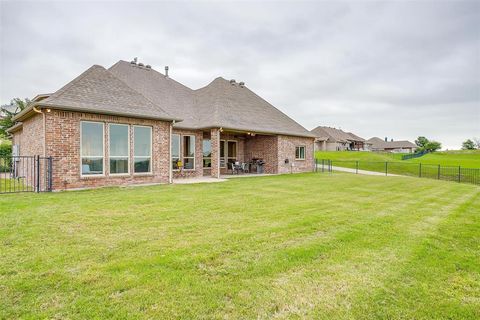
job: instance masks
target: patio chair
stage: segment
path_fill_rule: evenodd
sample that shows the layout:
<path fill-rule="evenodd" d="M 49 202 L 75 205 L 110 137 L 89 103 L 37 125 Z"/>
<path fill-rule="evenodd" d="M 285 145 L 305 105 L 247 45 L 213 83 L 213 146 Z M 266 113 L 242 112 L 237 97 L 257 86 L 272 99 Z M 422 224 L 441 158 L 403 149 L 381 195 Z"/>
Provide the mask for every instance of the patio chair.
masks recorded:
<path fill-rule="evenodd" d="M 229 163 L 231 164 L 232 174 L 235 174 L 237 170 L 237 174 L 238 172 L 238 170 L 235 164 L 236 163 L 231 162 L 233 163 Z"/>
<path fill-rule="evenodd" d="M 249 163 L 244 162 L 246 163 L 242 163 L 242 171 L 245 173 L 249 173 Z"/>

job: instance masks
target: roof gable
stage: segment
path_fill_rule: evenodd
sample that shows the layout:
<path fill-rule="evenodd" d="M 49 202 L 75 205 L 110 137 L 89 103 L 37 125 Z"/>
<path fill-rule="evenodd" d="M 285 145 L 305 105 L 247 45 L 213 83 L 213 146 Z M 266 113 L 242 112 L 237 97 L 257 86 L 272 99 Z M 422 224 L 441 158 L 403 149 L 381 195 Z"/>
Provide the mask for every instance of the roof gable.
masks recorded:
<path fill-rule="evenodd" d="M 79 76 L 51 95 L 37 104 L 41 105 L 55 107 L 60 107 L 68 110 L 110 114 L 134 117 L 168 120 L 179 119 L 174 117 L 133 89 L 104 68 L 95 64 Z"/>
<path fill-rule="evenodd" d="M 189 126 L 193 127 L 198 123 L 197 114 L 192 108 L 194 101 L 193 90 L 168 77 L 153 69 L 149 68 L 141 67 L 135 64 L 120 60 L 107 70 L 152 102 L 168 112 L 170 114 L 182 119 L 180 126 Z"/>
<path fill-rule="evenodd" d="M 205 127 L 212 126 L 219 126 L 230 129 L 241 130 L 249 130 L 258 132 L 305 136 L 314 137 L 311 133 L 292 119 L 256 94 L 245 86 L 241 86 L 237 83 L 232 83 L 223 78 L 219 77 L 203 88 L 195 90 L 196 108 L 201 111 L 200 116 L 200 125 Z"/>

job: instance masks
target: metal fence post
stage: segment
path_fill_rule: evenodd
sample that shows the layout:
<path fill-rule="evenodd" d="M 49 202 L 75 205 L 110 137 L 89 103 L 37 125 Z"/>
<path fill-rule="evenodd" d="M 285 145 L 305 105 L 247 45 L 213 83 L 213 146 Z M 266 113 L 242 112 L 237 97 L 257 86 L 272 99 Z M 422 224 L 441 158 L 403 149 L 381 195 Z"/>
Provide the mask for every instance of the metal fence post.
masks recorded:
<path fill-rule="evenodd" d="M 461 166 L 459 166 L 458 169 L 458 181 L 460 184 L 461 180 Z"/>
<path fill-rule="evenodd" d="M 423 164 L 419 163 L 419 175 L 420 179 L 422 176 L 422 165 Z"/>
<path fill-rule="evenodd" d="M 438 175 L 437 179 L 440 180 L 440 175 L 441 167 L 439 163 L 438 168 L 437 177 Z"/>
<path fill-rule="evenodd" d="M 52 166 L 53 168 L 52 161 L 53 161 L 51 156 L 47 158 L 48 160 L 48 191 L 52 191 L 52 190 L 53 180 L 52 182 L 53 177 Z"/>
<path fill-rule="evenodd" d="M 40 191 L 40 156 L 38 155 L 36 156 L 35 157 L 35 162 L 37 176 L 36 177 L 36 192 L 39 193 Z"/>
<path fill-rule="evenodd" d="M 389 161 L 385 162 L 385 175 L 388 176 L 388 162 Z"/>
<path fill-rule="evenodd" d="M 358 174 L 359 162 L 357 159 L 356 164 L 356 174 Z"/>

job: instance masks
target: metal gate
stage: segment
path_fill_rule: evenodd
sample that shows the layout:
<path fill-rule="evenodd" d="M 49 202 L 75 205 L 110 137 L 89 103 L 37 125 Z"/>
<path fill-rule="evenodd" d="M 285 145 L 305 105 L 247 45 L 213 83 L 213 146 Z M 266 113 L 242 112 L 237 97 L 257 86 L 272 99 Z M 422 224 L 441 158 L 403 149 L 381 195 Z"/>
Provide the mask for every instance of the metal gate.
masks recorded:
<path fill-rule="evenodd" d="M 0 194 L 7 193 L 32 192 L 47 192 L 52 191 L 52 157 L 34 156 L 0 156 Z"/>

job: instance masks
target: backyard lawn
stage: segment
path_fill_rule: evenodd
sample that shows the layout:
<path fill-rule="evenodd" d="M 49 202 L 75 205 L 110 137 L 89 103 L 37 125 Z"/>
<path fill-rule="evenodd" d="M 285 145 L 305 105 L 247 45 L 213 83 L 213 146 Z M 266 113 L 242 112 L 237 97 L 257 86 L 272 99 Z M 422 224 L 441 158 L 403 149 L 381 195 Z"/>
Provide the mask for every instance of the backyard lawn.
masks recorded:
<path fill-rule="evenodd" d="M 111 319 L 289 319 L 479 319 L 480 312 L 480 188 L 474 185 L 414 178 L 311 173 L 305 174 L 233 179 L 224 183 L 117 188 L 57 193 L 0 195 L 0 318 Z"/>

